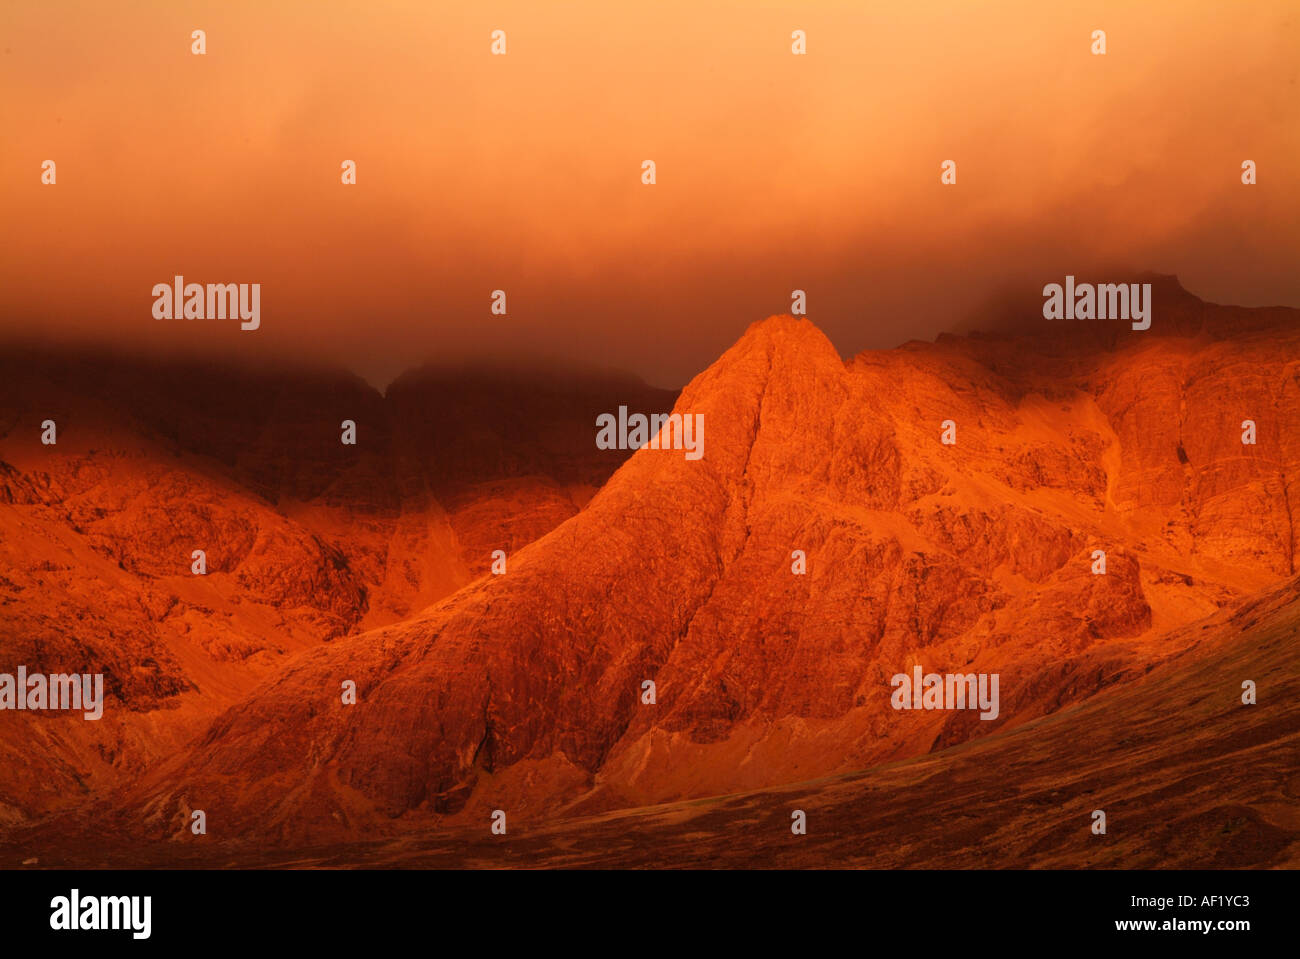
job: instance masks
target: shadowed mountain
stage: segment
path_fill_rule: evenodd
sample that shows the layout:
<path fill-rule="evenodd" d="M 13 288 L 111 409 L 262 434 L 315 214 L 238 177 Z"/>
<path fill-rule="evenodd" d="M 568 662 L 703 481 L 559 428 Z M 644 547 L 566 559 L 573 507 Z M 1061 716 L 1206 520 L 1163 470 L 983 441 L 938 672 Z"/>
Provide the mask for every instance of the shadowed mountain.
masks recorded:
<path fill-rule="evenodd" d="M 0 672 L 103 672 L 109 702 L 97 723 L 42 713 L 0 712 L 0 823 L 28 819 L 94 795 L 175 751 L 294 652 L 411 615 L 488 571 L 493 550 L 511 552 L 572 516 L 628 453 L 594 447 L 595 416 L 622 403 L 648 411 L 670 408 L 675 394 L 610 374 L 510 370 L 508 406 L 490 387 L 506 374 L 490 370 L 439 371 L 405 379 L 384 396 L 350 374 L 127 358 L 118 355 L 13 348 L 0 354 Z M 543 436 L 552 446 L 516 443 L 510 456 L 493 459 L 476 452 L 517 436 Z M 356 423 L 356 446 L 341 443 L 343 420 Z M 193 575 L 194 550 L 205 551 L 206 576 Z M 56 444 L 42 443 L 46 420 L 54 421 Z"/>

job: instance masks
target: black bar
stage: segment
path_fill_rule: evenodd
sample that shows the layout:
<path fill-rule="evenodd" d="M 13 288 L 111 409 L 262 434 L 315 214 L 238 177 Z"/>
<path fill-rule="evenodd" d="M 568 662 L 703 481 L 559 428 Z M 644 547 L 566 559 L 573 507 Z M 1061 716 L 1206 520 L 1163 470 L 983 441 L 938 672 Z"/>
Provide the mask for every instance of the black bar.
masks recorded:
<path fill-rule="evenodd" d="M 115 943 L 128 947 L 283 943 L 328 949 L 346 943 L 419 942 L 433 952 L 571 947 L 642 955 L 709 944 L 822 951 L 837 941 L 868 950 L 882 944 L 987 950 L 1014 945 L 1129 942 L 1178 950 L 1196 941 L 1223 948 L 1293 936 L 1298 874 L 1291 871 L 1222 872 L 847 871 L 767 872 L 637 871 L 230 871 L 41 871 L 0 873 L 0 916 L 6 944 L 22 941 L 79 946 Z M 150 896 L 149 938 L 139 940 L 125 930 L 53 930 L 51 901 L 74 890 L 86 897 Z M 1249 928 L 1191 930 L 1164 923 L 1247 923 Z M 1117 923 L 1154 920 L 1155 929 L 1119 929 Z"/>

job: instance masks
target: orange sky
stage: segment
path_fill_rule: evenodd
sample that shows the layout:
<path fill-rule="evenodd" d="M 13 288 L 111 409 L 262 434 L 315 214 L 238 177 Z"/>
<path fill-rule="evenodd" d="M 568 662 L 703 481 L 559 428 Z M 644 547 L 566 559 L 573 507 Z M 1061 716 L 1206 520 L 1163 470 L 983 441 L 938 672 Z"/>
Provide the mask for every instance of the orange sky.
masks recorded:
<path fill-rule="evenodd" d="M 1036 286 L 1107 263 L 1178 274 L 1194 293 L 1223 302 L 1300 305 L 1300 4 L 1200 2 L 764 2 L 557 0 L 521 2 L 81 2 L 7 0 L 0 9 L 0 338 L 31 332 L 252 353 L 283 351 L 341 361 L 378 382 L 419 360 L 468 352 L 542 352 L 631 369 L 660 385 L 678 386 L 722 352 L 754 318 L 788 310 L 790 289 L 808 290 L 810 315 L 844 353 L 934 336 L 1009 284 Z M 235 324 L 153 320 L 151 288 L 178 273 L 199 282 L 261 282 L 262 329 L 242 333 Z M 509 316 L 489 315 L 490 290 L 507 290 Z M 339 185 L 341 160 L 358 161 L 358 186 Z M 808 31 L 808 56 L 790 55 L 790 30 Z M 939 186 L 939 163 L 957 161 L 958 185 Z M 1258 162 L 1259 185 L 1240 185 L 1241 160 Z M 490 56 L 490 31 L 507 31 L 508 55 Z M 1107 56 L 1089 54 L 1091 30 L 1107 30 Z M 58 163 L 58 186 L 40 185 L 42 160 Z M 207 30 L 207 56 L 190 54 L 192 29 Z M 641 160 L 657 161 L 658 185 L 640 184 Z"/>

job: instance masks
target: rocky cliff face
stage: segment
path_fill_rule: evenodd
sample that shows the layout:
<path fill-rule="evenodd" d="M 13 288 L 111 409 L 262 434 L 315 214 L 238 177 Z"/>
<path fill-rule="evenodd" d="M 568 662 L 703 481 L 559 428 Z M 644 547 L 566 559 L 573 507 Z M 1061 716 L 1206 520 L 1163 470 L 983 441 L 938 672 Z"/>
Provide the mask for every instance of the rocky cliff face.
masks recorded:
<path fill-rule="evenodd" d="M 57 807 L 89 799 L 171 755 L 295 653 L 416 612 L 486 572 L 494 549 L 511 552 L 570 517 L 628 454 L 594 449 L 587 409 L 623 402 L 648 409 L 669 408 L 675 395 L 634 381 L 589 374 L 566 380 L 567 393 L 546 376 L 511 376 L 514 405 L 504 410 L 480 384 L 500 374 L 438 371 L 396 385 L 386 398 L 353 377 L 300 371 L 262 371 L 14 349 L 0 356 L 0 672 L 103 672 L 109 703 L 100 722 L 24 712 L 0 713 L 0 824 L 35 819 Z M 476 445 L 496 445 L 494 431 L 550 437 L 570 458 L 543 457 L 536 445 L 519 447 L 508 462 L 470 454 Z M 340 443 L 342 420 L 357 423 L 357 445 Z M 207 575 L 193 575 L 194 550 L 205 551 Z M 41 444 L 44 420 L 55 422 L 57 443 Z"/>
<path fill-rule="evenodd" d="M 412 617 L 311 650 L 287 662 L 196 741 L 144 775 L 121 807 L 156 835 L 181 834 L 188 808 L 218 809 L 231 834 L 288 842 L 363 834 L 437 816 L 478 822 L 500 807 L 522 826 L 575 814 L 771 786 L 915 756 L 1033 721 L 1140 675 L 1183 649 L 1178 628 L 1276 584 L 1292 574 L 1300 341 L 1293 312 L 1212 308 L 1182 294 L 1170 298 L 1147 334 L 1084 328 L 1006 337 L 949 338 L 843 360 L 810 322 L 780 316 L 757 324 L 682 393 L 675 410 L 705 418 L 705 456 L 693 462 L 677 451 L 642 449 L 621 466 L 585 508 L 511 557 L 508 574 L 481 578 Z M 969 713 L 892 710 L 890 677 L 920 664 L 926 672 L 999 672 L 1002 705 L 994 722 Z M 341 683 L 356 682 L 358 705 L 340 703 Z M 1255 421 L 1258 442 L 1242 444 L 1243 420 Z M 641 701 L 644 682 L 655 682 L 656 703 Z M 1105 551 L 1105 574 L 1095 574 L 1096 550 Z M 949 420 L 956 443 L 940 441 Z"/>

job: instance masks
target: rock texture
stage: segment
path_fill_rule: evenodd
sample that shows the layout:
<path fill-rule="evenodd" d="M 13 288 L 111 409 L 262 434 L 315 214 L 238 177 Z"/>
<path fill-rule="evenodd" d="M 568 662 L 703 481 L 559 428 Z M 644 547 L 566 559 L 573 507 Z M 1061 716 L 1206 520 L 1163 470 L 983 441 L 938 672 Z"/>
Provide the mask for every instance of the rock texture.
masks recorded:
<path fill-rule="evenodd" d="M 852 773 L 735 794 L 554 820 L 495 837 L 479 822 L 411 831 L 386 839 L 284 847 L 253 841 L 219 841 L 221 863 L 242 866 L 456 868 L 540 867 L 623 868 L 1098 868 L 1113 869 L 1295 867 L 1300 864 L 1299 772 L 1300 740 L 1300 578 L 1292 578 L 1249 601 L 1168 634 L 1180 651 L 1128 682 L 1113 684 L 1087 700 L 970 744 Z M 58 862 L 77 867 L 113 865 L 192 867 L 212 863 L 215 846 L 198 842 L 142 841 L 126 847 L 106 834 L 83 836 L 50 829 L 33 839 Z M 1262 695 L 1254 707 L 1240 702 L 1242 677 L 1254 679 Z M 0 844 L 0 861 L 16 864 L 32 845 Z M 806 813 L 807 835 L 791 835 L 791 811 Z M 1107 834 L 1091 833 L 1096 808 L 1107 813 Z"/>
<path fill-rule="evenodd" d="M 1300 452 L 1292 425 L 1300 413 L 1300 340 L 1295 311 L 1211 307 L 1160 279 L 1152 330 L 1137 334 L 1118 324 L 1058 323 L 1032 333 L 955 337 L 842 359 L 811 322 L 778 316 L 758 323 L 680 394 L 675 410 L 704 416 L 704 458 L 691 462 L 679 450 L 638 450 L 577 513 L 525 527 L 538 538 L 511 555 L 507 575 L 480 577 L 411 616 L 346 622 L 331 641 L 275 661 L 264 681 L 200 732 L 94 807 L 90 819 L 129 834 L 186 841 L 189 809 L 203 808 L 226 840 L 289 849 L 414 830 L 483 828 L 492 809 L 508 810 L 512 832 L 548 829 L 568 817 L 774 787 L 964 748 L 972 738 L 1033 737 L 1079 705 L 1139 683 L 1153 669 L 1178 662 L 1200 635 L 1187 625 L 1251 601 L 1295 574 L 1294 509 Z M 275 442 L 249 458 L 251 474 L 316 494 L 315 517 L 392 487 L 419 498 L 419 475 L 448 514 L 485 531 L 518 489 L 507 475 L 542 457 L 554 489 L 581 483 L 582 450 L 524 431 L 467 432 L 449 442 L 404 420 L 418 375 L 390 390 L 397 483 L 382 488 L 359 463 L 324 484 L 313 472 L 275 463 Z M 1000 716 L 989 723 L 966 711 L 898 711 L 890 707 L 890 677 L 920 664 L 926 672 L 999 673 Z M 457 459 L 504 475 L 482 480 L 408 450 L 458 449 Z M 286 622 L 292 586 L 268 573 L 255 581 Z M 1037 775 L 1080 760 L 1055 738 Z M 331 539 L 354 569 L 368 540 L 361 534 Z M 317 603 L 318 631 L 353 609 L 345 591 L 337 606 Z M 330 585 L 328 553 L 303 564 Z M 334 528 L 282 509 L 299 529 Z M 412 532 L 402 554 L 417 564 L 421 540 Z M 310 548 L 284 532 L 273 551 Z M 342 705 L 340 687 L 355 681 L 359 703 Z M 1255 421 L 1258 443 L 1242 445 L 1245 419 Z M 644 682 L 655 682 L 656 703 L 641 701 Z M 1171 692 L 1163 710 L 1175 714 L 1186 706 Z M 955 426 L 956 444 L 940 442 L 946 420 Z M 1105 551 L 1106 574 L 1093 573 L 1096 551 Z M 12 482 L 40 485 L 29 467 Z M 1123 722 L 1093 710 L 1092 723 Z"/>
<path fill-rule="evenodd" d="M 0 712 L 0 823 L 25 821 L 97 795 L 176 751 L 294 653 L 412 614 L 488 571 L 493 550 L 513 551 L 572 516 L 628 454 L 596 450 L 590 441 L 597 412 L 620 402 L 649 410 L 670 408 L 675 395 L 624 377 L 586 372 L 563 378 L 538 372 L 429 370 L 403 379 L 385 397 L 354 377 L 309 371 L 244 369 L 14 348 L 0 355 L 0 672 L 103 672 L 109 700 L 104 719 L 93 723 L 50 714 Z M 518 444 L 509 458 L 474 455 L 475 447 L 501 448 L 520 435 L 544 437 L 552 445 Z M 339 442 L 344 418 L 357 422 L 357 445 Z M 514 404 L 504 408 L 492 387 L 508 380 Z M 41 423 L 55 421 L 57 444 L 41 444 Z M 196 548 L 206 551 L 207 575 L 190 571 Z"/>

